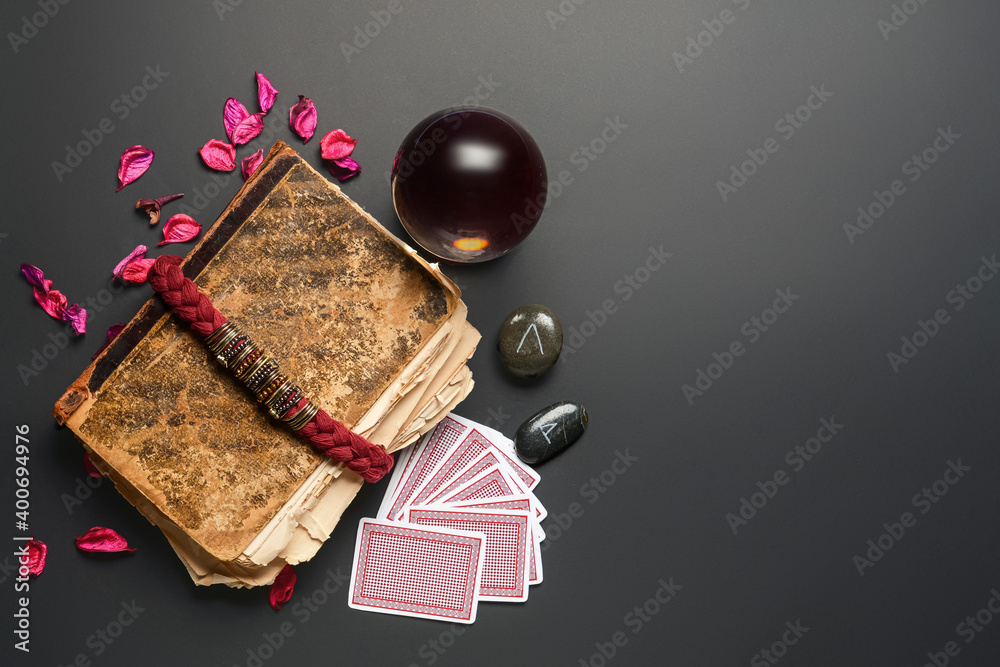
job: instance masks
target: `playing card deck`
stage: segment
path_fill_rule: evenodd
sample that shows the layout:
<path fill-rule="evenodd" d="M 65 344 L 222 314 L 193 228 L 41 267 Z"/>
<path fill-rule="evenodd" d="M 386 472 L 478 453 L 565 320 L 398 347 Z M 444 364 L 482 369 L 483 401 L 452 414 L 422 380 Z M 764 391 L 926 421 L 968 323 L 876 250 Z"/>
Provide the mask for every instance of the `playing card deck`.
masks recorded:
<path fill-rule="evenodd" d="M 547 513 L 532 491 L 540 481 L 538 473 L 517 459 L 512 442 L 496 431 L 452 414 L 399 456 L 376 519 L 363 519 L 359 528 L 355 560 L 352 573 L 350 607 L 358 609 L 465 623 L 474 623 L 478 601 L 524 602 L 531 586 L 542 582 L 541 542 L 546 537 L 539 524 Z"/>

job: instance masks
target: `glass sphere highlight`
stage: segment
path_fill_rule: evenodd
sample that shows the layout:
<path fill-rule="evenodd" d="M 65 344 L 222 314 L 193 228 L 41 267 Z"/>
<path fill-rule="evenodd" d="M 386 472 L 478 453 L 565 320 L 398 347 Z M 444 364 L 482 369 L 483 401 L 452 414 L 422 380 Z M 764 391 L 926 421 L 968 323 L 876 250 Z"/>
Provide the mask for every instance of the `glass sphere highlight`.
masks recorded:
<path fill-rule="evenodd" d="M 543 157 L 536 143 L 524 127 L 504 113 L 480 107 L 455 107 L 432 114 L 416 125 L 402 142 L 393 162 L 391 186 L 394 206 L 403 226 L 417 244 L 442 259 L 466 263 L 487 261 L 505 255 L 528 236 L 540 218 L 546 200 L 547 175 Z"/>

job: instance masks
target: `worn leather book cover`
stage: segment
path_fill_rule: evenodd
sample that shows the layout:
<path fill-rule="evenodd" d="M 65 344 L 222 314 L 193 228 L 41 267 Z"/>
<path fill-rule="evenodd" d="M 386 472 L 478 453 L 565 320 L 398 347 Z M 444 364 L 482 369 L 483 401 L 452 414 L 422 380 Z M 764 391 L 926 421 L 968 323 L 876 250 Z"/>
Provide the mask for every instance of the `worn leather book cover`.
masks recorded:
<path fill-rule="evenodd" d="M 424 377 L 451 317 L 464 309 L 456 286 L 388 232 L 281 141 L 187 257 L 182 269 L 228 318 L 252 335 L 317 404 L 350 428 L 366 434 L 378 431 L 379 422 L 410 386 L 433 384 Z M 251 543 L 327 459 L 266 415 L 246 390 L 212 359 L 204 343 L 153 297 L 56 403 L 54 417 L 68 426 L 125 494 L 138 493 L 143 499 L 130 498 L 154 523 L 166 520 L 208 554 L 222 562 L 238 560 Z"/>

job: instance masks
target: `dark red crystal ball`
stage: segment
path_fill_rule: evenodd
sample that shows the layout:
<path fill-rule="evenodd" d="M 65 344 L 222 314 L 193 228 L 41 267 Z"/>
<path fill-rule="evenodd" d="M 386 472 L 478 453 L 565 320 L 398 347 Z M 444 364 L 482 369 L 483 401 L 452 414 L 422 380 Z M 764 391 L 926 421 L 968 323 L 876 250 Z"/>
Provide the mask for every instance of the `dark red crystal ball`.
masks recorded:
<path fill-rule="evenodd" d="M 524 127 L 504 113 L 480 107 L 455 107 L 436 112 L 417 124 L 404 139 L 394 159 L 391 184 L 395 209 L 405 229 L 421 247 L 443 259 L 460 262 L 481 262 L 496 258 L 508 252 L 527 237 L 539 220 L 546 199 L 547 173 L 542 155 L 536 143 Z"/>

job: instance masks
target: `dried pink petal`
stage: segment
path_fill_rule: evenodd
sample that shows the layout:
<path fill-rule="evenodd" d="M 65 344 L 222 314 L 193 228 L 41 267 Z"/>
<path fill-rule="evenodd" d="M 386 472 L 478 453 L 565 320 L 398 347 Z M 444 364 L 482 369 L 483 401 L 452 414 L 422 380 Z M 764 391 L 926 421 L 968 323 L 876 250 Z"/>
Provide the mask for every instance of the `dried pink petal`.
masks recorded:
<path fill-rule="evenodd" d="M 51 288 L 52 281 L 44 279 L 44 274 L 39 268 L 29 264 L 23 263 L 20 266 L 22 273 L 31 285 L 46 292 Z"/>
<path fill-rule="evenodd" d="M 242 173 L 244 180 L 248 180 L 251 175 L 255 172 L 262 162 L 263 158 L 263 149 L 258 149 L 255 153 L 247 157 L 242 160 Z"/>
<path fill-rule="evenodd" d="M 227 99 L 224 108 L 224 124 L 227 136 L 233 141 L 233 133 L 235 129 L 243 120 L 249 116 L 249 113 L 245 106 L 235 98 L 231 97 Z"/>
<path fill-rule="evenodd" d="M 64 321 L 71 321 L 76 335 L 80 335 L 86 331 L 86 310 L 75 304 L 67 308 L 67 299 L 60 291 L 51 289 L 52 281 L 44 278 L 44 274 L 39 268 L 29 264 L 21 264 L 21 271 L 33 288 L 33 294 L 36 301 L 51 317 Z"/>
<path fill-rule="evenodd" d="M 290 110 L 289 119 L 290 128 L 294 131 L 307 143 L 314 133 L 317 123 L 317 110 L 312 100 L 302 95 L 299 95 L 299 102 L 294 105 Z"/>
<path fill-rule="evenodd" d="M 160 245 L 190 241 L 200 233 L 202 228 L 200 224 L 186 214 L 176 214 L 168 220 L 163 229 L 164 240 L 156 245 Z"/>
<path fill-rule="evenodd" d="M 321 155 L 324 159 L 331 160 L 338 160 L 348 157 L 354 149 L 358 139 L 351 138 L 343 129 L 335 129 L 324 136 L 320 143 L 321 147 Z"/>
<path fill-rule="evenodd" d="M 140 145 L 135 145 L 126 149 L 123 153 L 120 159 L 120 166 L 118 172 L 118 176 L 120 184 L 116 192 L 120 190 L 143 175 L 150 166 L 154 158 L 154 152 L 150 149 Z"/>
<path fill-rule="evenodd" d="M 278 92 L 269 81 L 266 76 L 258 72 L 255 72 L 258 86 L 258 94 L 260 109 L 265 114 L 270 110 L 278 94 Z"/>
<path fill-rule="evenodd" d="M 75 335 L 79 336 L 86 333 L 86 321 L 87 313 L 85 309 L 76 304 L 73 304 L 65 309 L 63 313 L 62 320 L 71 322 Z"/>
<path fill-rule="evenodd" d="M 96 467 L 91 460 L 88 452 L 84 450 L 84 466 L 89 476 L 95 478 L 102 478 L 106 476 L 99 470 Z"/>
<path fill-rule="evenodd" d="M 27 565 L 30 576 L 39 576 L 44 570 L 46 564 L 47 550 L 47 545 L 40 540 L 34 539 L 26 541 L 26 545 L 28 560 Z"/>
<path fill-rule="evenodd" d="M 235 169 L 235 149 L 233 145 L 215 139 L 211 139 L 198 151 L 206 165 L 212 169 L 220 171 L 231 171 Z"/>
<path fill-rule="evenodd" d="M 87 531 L 83 536 L 77 536 L 75 540 L 77 548 L 83 551 L 92 552 L 110 552 L 133 551 L 137 549 L 128 547 L 127 541 L 122 536 L 112 529 L 104 527 L 96 526 Z"/>
<path fill-rule="evenodd" d="M 34 297 L 39 304 L 51 317 L 62 320 L 68 303 L 67 298 L 58 290 L 43 291 L 35 287 L 34 292 Z"/>
<path fill-rule="evenodd" d="M 291 565 L 286 564 L 276 577 L 270 588 L 269 595 L 269 602 L 273 609 L 280 610 L 284 604 L 290 600 L 292 596 L 297 577 Z"/>
<path fill-rule="evenodd" d="M 338 160 L 327 161 L 327 165 L 330 170 L 332 175 L 340 181 L 344 181 L 352 177 L 361 173 L 361 167 L 352 157 L 346 157 Z"/>
<path fill-rule="evenodd" d="M 247 116 L 233 131 L 232 136 L 232 140 L 235 145 L 241 145 L 247 143 L 260 134 L 264 128 L 263 119 L 264 113 L 257 113 Z"/>
<path fill-rule="evenodd" d="M 123 281 L 133 284 L 141 284 L 147 281 L 149 270 L 155 262 L 155 258 L 146 258 L 133 261 L 125 267 L 121 276 Z"/>
<path fill-rule="evenodd" d="M 135 260 L 144 258 L 148 250 L 147 246 L 140 244 L 130 253 L 117 264 L 113 271 L 113 278 L 122 278 L 122 272 L 128 264 Z"/>
<path fill-rule="evenodd" d="M 171 201 L 183 197 L 183 193 L 152 199 L 139 199 L 136 203 L 136 209 L 143 209 L 150 217 L 150 225 L 155 225 L 158 223 L 162 206 Z"/>
<path fill-rule="evenodd" d="M 120 333 L 124 329 L 125 325 L 124 323 L 117 323 L 108 329 L 106 342 L 97 350 L 92 357 L 92 360 L 97 358 L 110 344 Z"/>

